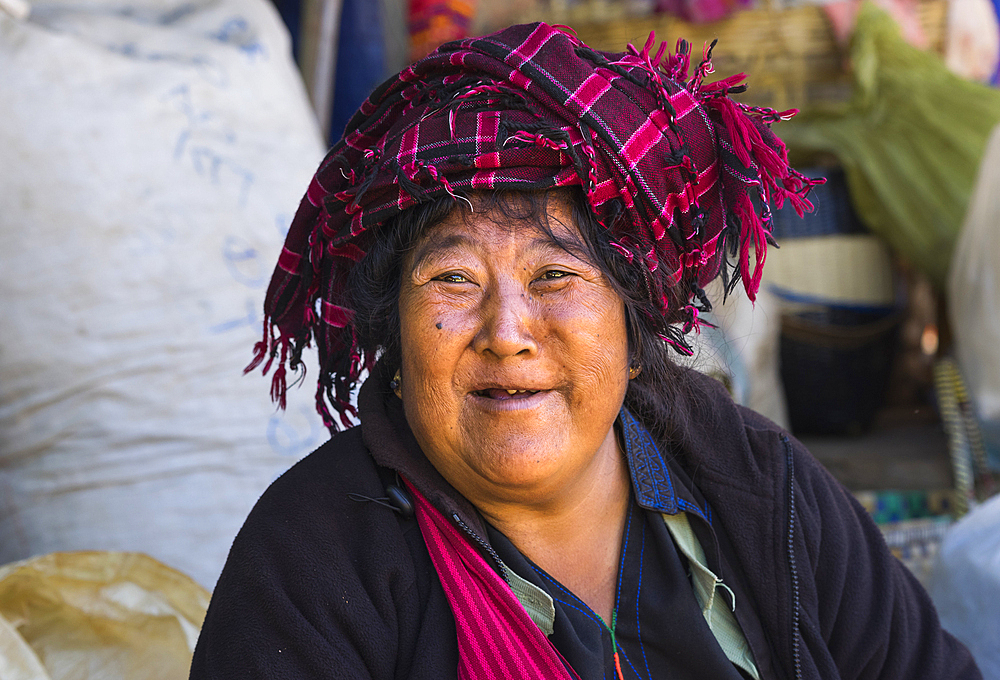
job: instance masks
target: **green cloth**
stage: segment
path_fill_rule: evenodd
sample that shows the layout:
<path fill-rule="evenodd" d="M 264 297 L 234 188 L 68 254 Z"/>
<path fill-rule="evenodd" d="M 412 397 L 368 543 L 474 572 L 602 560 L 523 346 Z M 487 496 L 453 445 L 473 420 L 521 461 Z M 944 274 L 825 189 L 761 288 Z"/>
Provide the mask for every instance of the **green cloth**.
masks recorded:
<path fill-rule="evenodd" d="M 513 592 L 526 612 L 532 620 L 542 631 L 547 636 L 552 635 L 554 629 L 555 611 L 553 599 L 543 590 L 520 576 L 504 564 L 504 568 L 510 585 Z"/>
<path fill-rule="evenodd" d="M 850 49 L 853 83 L 852 99 L 844 104 L 806 110 L 776 130 L 789 147 L 794 163 L 802 164 L 818 152 L 833 153 L 844 167 L 852 202 L 863 223 L 944 289 L 949 264 L 989 135 L 1000 119 L 1000 91 L 964 80 L 948 71 L 939 56 L 916 49 L 904 41 L 893 18 L 867 1 L 860 9 Z"/>
<path fill-rule="evenodd" d="M 691 528 L 686 513 L 680 512 L 673 515 L 665 514 L 661 515 L 676 545 L 688 560 L 695 594 L 707 623 L 730 661 L 745 671 L 755 680 L 760 680 L 760 676 L 747 641 L 735 617 L 735 597 L 732 592 L 708 567 L 703 548 Z M 720 588 L 726 591 L 729 597 L 728 603 L 723 596 L 716 597 Z"/>

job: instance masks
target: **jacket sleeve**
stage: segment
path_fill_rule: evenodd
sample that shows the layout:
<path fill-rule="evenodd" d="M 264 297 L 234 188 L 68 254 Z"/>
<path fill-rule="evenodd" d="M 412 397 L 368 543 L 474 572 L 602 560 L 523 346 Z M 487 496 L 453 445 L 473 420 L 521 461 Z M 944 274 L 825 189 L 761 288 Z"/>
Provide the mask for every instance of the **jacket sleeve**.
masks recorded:
<path fill-rule="evenodd" d="M 383 680 L 395 677 L 400 648 L 400 614 L 416 610 L 414 580 L 405 557 L 409 551 L 392 513 L 372 503 L 354 502 L 347 495 L 354 492 L 376 497 L 383 495 L 374 464 L 352 468 L 351 450 L 361 445 L 346 433 L 301 462 L 272 485 L 255 506 L 235 541 L 214 592 L 194 655 L 191 680 L 266 678 L 271 680 L 368 678 Z M 336 471 L 327 462 L 331 456 L 338 460 Z"/>
<path fill-rule="evenodd" d="M 801 607 L 799 629 L 803 644 L 811 649 L 822 677 L 836 677 L 823 672 L 823 659 L 828 654 L 840 678 L 861 680 L 948 679 L 977 679 L 982 678 L 968 650 L 941 628 L 934 606 L 921 584 L 889 551 L 877 526 L 856 500 L 795 440 L 785 437 L 784 444 L 792 449 L 794 509 L 798 530 L 794 537 L 797 552 L 806 558 L 796 567 Z"/>

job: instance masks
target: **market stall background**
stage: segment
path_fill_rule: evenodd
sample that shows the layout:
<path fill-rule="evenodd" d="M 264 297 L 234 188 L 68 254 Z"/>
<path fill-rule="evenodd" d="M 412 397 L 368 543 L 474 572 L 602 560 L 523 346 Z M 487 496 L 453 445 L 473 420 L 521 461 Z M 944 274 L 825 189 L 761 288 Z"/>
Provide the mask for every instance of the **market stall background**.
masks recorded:
<path fill-rule="evenodd" d="M 684 37 L 697 46 L 717 38 L 716 78 L 745 70 L 752 76 L 744 101 L 803 109 L 797 120 L 776 127 L 799 166 L 831 180 L 816 195 L 817 210 L 804 221 L 778 212 L 774 231 L 783 248 L 769 252 L 765 283 L 756 305 L 736 295 L 714 311 L 716 327 L 701 334 L 693 365 L 725 382 L 735 398 L 793 430 L 872 513 L 897 555 L 930 587 L 947 625 L 972 648 L 988 677 L 1000 678 L 1000 610 L 988 596 L 1000 583 L 999 511 L 994 495 L 1000 475 L 1000 209 L 1000 93 L 997 89 L 1000 37 L 994 0 L 839 0 L 829 3 L 734 0 L 407 0 L 285 0 L 28 2 L 0 0 L 0 389 L 0 565 L 0 650 L 0 667 L 27 677 L 70 677 L 79 658 L 105 659 L 108 677 L 132 675 L 157 653 L 172 658 L 147 677 L 179 677 L 198 617 L 239 525 L 264 487 L 327 437 L 312 409 L 312 389 L 292 390 L 288 412 L 276 413 L 261 379 L 240 376 L 259 333 L 263 290 L 292 213 L 326 145 L 377 83 L 440 44 L 516 22 L 539 20 L 566 25 L 600 50 Z M 73 625 L 98 627 L 76 648 L 55 643 L 50 631 Z M 162 617 L 153 641 L 126 634 L 140 616 Z M 64 608 L 41 624 L 31 603 L 56 601 Z"/>

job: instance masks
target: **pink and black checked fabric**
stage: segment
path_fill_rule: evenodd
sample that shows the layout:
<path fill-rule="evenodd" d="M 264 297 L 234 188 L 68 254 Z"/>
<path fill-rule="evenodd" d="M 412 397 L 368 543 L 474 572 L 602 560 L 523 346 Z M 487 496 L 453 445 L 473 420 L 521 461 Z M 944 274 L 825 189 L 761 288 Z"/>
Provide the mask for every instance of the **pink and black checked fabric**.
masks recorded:
<path fill-rule="evenodd" d="M 690 48 L 681 40 L 676 53 L 666 56 L 664 44 L 653 54 L 653 36 L 642 49 L 615 54 L 593 51 L 571 34 L 542 23 L 510 27 L 492 35 L 448 43 L 380 86 L 360 108 L 318 170 L 294 219 L 265 300 L 265 332 L 251 369 L 266 359 L 265 373 L 278 358 L 271 395 L 283 403 L 288 352 L 315 339 L 321 362 L 317 407 L 329 427 L 336 428 L 325 403 L 328 398 L 346 426 L 350 393 L 361 372 L 375 360 L 355 347 L 351 310 L 344 308 L 341 293 L 348 272 L 380 234 L 381 225 L 401 211 L 438 196 L 496 189 L 540 190 L 571 185 L 582 185 L 594 214 L 610 232 L 615 249 L 634 266 L 646 269 L 651 304 L 671 325 L 662 337 L 683 351 L 683 334 L 697 327 L 700 289 L 721 272 L 729 285 L 741 278 L 752 300 L 758 287 L 770 229 L 770 205 L 790 200 L 799 212 L 812 208 L 805 196 L 814 182 L 788 167 L 784 145 L 769 129 L 770 123 L 795 113 L 745 107 L 727 96 L 742 89 L 743 74 L 706 85 L 703 78 L 711 72 L 710 47 L 690 75 Z M 731 277 L 726 252 L 737 259 Z"/>
<path fill-rule="evenodd" d="M 463 680 L 579 680 L 577 673 L 563 661 L 558 651 L 525 611 L 511 589 L 459 531 L 407 481 L 406 485 L 415 500 L 415 512 L 419 527 L 455 618 L 459 651 L 458 679 Z"/>

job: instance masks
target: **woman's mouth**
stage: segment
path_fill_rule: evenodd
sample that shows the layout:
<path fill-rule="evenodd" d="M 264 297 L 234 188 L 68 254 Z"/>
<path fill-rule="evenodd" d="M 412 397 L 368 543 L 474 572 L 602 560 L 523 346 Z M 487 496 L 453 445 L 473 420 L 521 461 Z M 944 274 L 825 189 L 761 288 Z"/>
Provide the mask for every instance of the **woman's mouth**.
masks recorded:
<path fill-rule="evenodd" d="M 476 390 L 473 394 L 480 397 L 503 401 L 504 400 L 524 399 L 537 393 L 539 390 L 521 389 L 513 389 L 491 388 L 490 389 Z"/>

